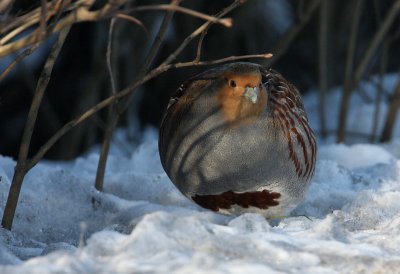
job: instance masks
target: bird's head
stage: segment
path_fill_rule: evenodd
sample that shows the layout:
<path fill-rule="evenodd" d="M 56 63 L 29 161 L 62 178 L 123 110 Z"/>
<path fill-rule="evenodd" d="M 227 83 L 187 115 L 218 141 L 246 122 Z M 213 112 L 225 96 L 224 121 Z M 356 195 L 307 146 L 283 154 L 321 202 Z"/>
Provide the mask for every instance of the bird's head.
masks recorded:
<path fill-rule="evenodd" d="M 224 76 L 226 83 L 225 89 L 230 90 L 226 92 L 228 92 L 234 97 L 243 97 L 248 100 L 253 104 L 257 104 L 260 94 L 260 90 L 262 89 L 261 78 L 261 73 L 239 74 L 231 72 L 225 72 Z"/>
<path fill-rule="evenodd" d="M 232 121 L 240 118 L 244 118 L 252 116 L 259 115 L 265 107 L 267 99 L 267 93 L 262 81 L 262 76 L 258 65 L 249 63 L 235 63 L 227 66 L 223 71 L 222 76 L 224 80 L 222 86 L 219 91 L 219 96 L 220 104 L 227 120 Z"/>

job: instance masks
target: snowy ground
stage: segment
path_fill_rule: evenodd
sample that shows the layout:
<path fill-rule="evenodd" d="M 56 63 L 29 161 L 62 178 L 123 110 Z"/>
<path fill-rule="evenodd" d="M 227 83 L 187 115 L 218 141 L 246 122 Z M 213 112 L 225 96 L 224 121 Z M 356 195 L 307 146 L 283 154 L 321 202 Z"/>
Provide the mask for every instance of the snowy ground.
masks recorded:
<path fill-rule="evenodd" d="M 113 146 L 105 180 L 105 194 L 94 191 L 93 183 L 98 156 L 96 149 L 72 162 L 42 162 L 29 173 L 24 183 L 12 233 L 0 228 L 0 273 L 225 273 L 399 273 L 400 261 L 400 131 L 398 126 L 395 133 L 398 138 L 389 144 L 381 145 L 361 144 L 353 140 L 353 145 L 338 145 L 328 142 L 320 143 L 316 173 L 306 199 L 292 214 L 310 217 L 289 217 L 272 226 L 259 214 L 247 214 L 236 217 L 219 215 L 202 209 L 190 202 L 177 191 L 162 170 L 158 156 L 156 131 L 148 131 L 142 144 L 131 153 L 122 153 L 119 146 Z M 370 132 L 373 105 L 364 104 L 360 97 L 355 96 L 348 125 L 355 131 Z M 12 159 L 0 156 L 0 213 L 2 214 L 15 163 Z M 317 110 L 317 97 L 311 93 L 305 100 L 313 127 L 318 129 Z M 328 100 L 332 106 L 336 105 L 339 96 L 333 91 Z M 335 124 L 336 110 L 332 110 L 328 124 L 331 129 Z M 384 104 L 381 109 L 384 115 L 386 108 Z"/>

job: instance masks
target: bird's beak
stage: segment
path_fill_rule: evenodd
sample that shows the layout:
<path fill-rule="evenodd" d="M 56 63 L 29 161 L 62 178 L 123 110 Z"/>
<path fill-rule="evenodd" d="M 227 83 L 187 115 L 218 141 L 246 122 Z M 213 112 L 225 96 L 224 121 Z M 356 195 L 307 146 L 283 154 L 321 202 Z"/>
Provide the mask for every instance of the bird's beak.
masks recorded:
<path fill-rule="evenodd" d="M 254 104 L 256 104 L 258 100 L 259 92 L 259 88 L 257 87 L 246 87 L 244 93 L 241 95 L 250 101 Z"/>

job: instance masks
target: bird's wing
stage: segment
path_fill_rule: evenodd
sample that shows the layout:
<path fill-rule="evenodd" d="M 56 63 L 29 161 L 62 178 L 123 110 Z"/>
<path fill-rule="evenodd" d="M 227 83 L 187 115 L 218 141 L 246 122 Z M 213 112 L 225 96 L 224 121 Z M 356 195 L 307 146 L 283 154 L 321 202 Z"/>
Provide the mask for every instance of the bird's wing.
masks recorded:
<path fill-rule="evenodd" d="M 210 83 L 210 80 L 217 78 L 217 71 L 211 70 L 199 74 L 189 79 L 179 86 L 174 95 L 170 99 L 164 116 L 161 122 L 159 133 L 160 137 L 158 142 L 162 142 L 159 145 L 160 152 L 169 145 L 164 143 L 169 141 L 169 137 L 176 128 L 180 123 L 182 118 L 192 105 L 194 97 L 194 93 L 203 90 L 204 87 Z"/>
<path fill-rule="evenodd" d="M 283 78 L 283 76 L 276 71 L 271 69 L 262 69 L 263 83 L 266 87 L 272 100 L 274 100 L 280 104 L 286 106 L 293 111 L 300 117 L 307 122 L 308 120 L 301 97 L 300 93 L 296 87 Z"/>

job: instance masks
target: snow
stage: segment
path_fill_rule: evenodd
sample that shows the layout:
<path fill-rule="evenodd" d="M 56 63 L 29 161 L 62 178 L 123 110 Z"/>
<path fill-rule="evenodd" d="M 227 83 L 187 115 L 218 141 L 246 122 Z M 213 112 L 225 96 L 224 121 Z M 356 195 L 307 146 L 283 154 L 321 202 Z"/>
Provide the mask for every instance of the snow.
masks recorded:
<path fill-rule="evenodd" d="M 306 199 L 289 217 L 269 222 L 257 214 L 244 214 L 240 216 L 221 215 L 200 208 L 181 195 L 166 176 L 159 161 L 156 130 L 150 128 L 145 134 L 139 147 L 128 143 L 126 130 L 119 130 L 110 154 L 105 179 L 105 193 L 100 193 L 93 188 L 98 156 L 98 147 L 94 148 L 85 155 L 70 162 L 41 162 L 26 176 L 17 210 L 12 232 L 0 228 L 0 273 L 214 273 L 398 273 L 400 262 L 400 134 L 397 128 L 396 139 L 385 145 L 361 143 L 353 139 L 351 145 L 337 144 L 332 143 L 332 136 L 326 141 L 320 140 L 316 173 Z M 369 133 L 374 106 L 354 96 L 349 124 L 353 129 Z M 0 156 L 0 213 L 2 214 L 13 173 L 15 162 L 8 157 Z M 317 107 L 317 96 L 313 93 L 306 96 L 304 100 L 309 113 L 312 126 L 318 130 Z M 328 119 L 329 128 L 335 129 L 337 110 L 333 110 Z M 335 105 L 340 98 L 334 89 L 328 96 L 328 101 Z M 382 115 L 388 107 L 383 102 Z M 354 118 L 354 113 L 364 113 Z"/>

